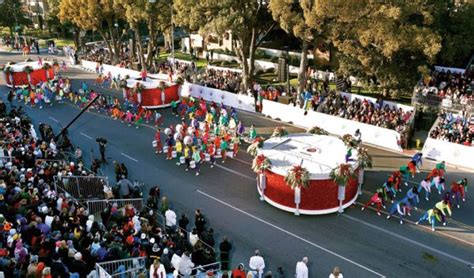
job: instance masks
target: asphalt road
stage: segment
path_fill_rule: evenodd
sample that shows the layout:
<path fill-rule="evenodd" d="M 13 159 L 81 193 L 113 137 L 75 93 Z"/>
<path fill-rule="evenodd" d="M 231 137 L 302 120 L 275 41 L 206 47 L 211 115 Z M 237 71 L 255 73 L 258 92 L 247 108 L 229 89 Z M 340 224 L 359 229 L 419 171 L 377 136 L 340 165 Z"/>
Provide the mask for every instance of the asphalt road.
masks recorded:
<path fill-rule="evenodd" d="M 459 209 L 455 209 L 447 227 L 439 227 L 438 231 L 433 233 L 426 224 L 417 226 L 407 223 L 400 225 L 397 220 L 378 216 L 371 210 L 361 212 L 359 205 L 346 209 L 343 215 L 309 216 L 298 216 L 276 209 L 258 199 L 254 175 L 250 168 L 251 157 L 241 150 L 237 160 L 231 160 L 212 169 L 205 165 L 201 176 L 195 177 L 193 172 L 185 172 L 183 167 L 179 167 L 162 156 L 155 155 L 151 146 L 154 130 L 148 127 L 134 128 L 95 113 L 86 113 L 68 130 L 74 144 L 82 147 L 85 157 L 91 149 L 96 157 L 99 151 L 94 138 L 103 137 L 108 139 L 107 157 L 111 160 L 123 161 L 129 169 L 132 179 L 138 179 L 148 185 L 159 185 L 166 196 L 170 199 L 174 210 L 192 215 L 195 208 L 201 208 L 209 224 L 216 232 L 216 243 L 226 234 L 234 246 L 231 259 L 233 267 L 242 262 L 248 266 L 248 259 L 256 248 L 260 249 L 268 268 L 274 272 L 278 266 L 282 266 L 287 277 L 293 277 L 296 262 L 304 256 L 309 256 L 310 277 L 326 277 L 335 265 L 340 266 L 346 277 L 474 277 L 474 226 L 472 190 L 468 191 L 468 201 Z M 370 192 L 383 183 L 389 173 L 409 161 L 406 156 L 370 147 L 370 152 L 374 157 L 375 168 L 367 172 L 365 190 Z M 56 130 L 68 123 L 80 110 L 67 104 L 42 109 L 30 108 L 25 109 L 36 123 L 42 121 L 51 124 Z M 277 123 L 252 114 L 239 113 L 247 126 L 252 122 L 263 131 L 270 131 Z M 448 182 L 461 177 L 468 177 L 470 185 L 474 182 L 473 174 L 448 168 Z M 93 80 L 95 75 L 73 69 L 65 75 L 77 80 Z M 12 60 L 23 60 L 20 56 L 0 53 L 0 64 Z M 429 209 L 437 199 L 437 192 L 429 203 L 423 199 L 420 209 Z M 166 124 L 177 120 L 165 109 Z M 414 211 L 409 220 L 416 221 L 422 214 Z M 6 86 L 0 86 L 1 96 L 6 99 Z M 369 197 L 368 193 L 360 197 L 359 202 L 365 202 Z M 425 173 L 416 175 L 415 184 L 424 177 Z M 430 170 L 433 164 L 425 162 L 425 170 Z M 112 169 L 104 169 L 107 173 L 112 174 Z M 73 85 L 79 84 L 74 80 Z"/>

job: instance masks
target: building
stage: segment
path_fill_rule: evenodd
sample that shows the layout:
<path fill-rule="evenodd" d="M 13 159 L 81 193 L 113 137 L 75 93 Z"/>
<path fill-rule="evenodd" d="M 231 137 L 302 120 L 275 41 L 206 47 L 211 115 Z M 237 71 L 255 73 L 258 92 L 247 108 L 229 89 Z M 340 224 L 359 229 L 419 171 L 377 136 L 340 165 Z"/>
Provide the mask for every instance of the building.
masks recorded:
<path fill-rule="evenodd" d="M 215 49 L 226 51 L 233 51 L 232 38 L 232 33 L 230 31 L 226 32 L 221 36 L 210 34 L 205 37 L 199 34 L 190 34 L 190 36 L 183 39 L 183 45 L 186 51 L 186 52 L 190 52 L 191 48 L 194 51 L 201 52 L 204 50 L 217 50 Z"/>
<path fill-rule="evenodd" d="M 49 11 L 48 2 L 47 0 L 21 0 L 27 13 L 29 17 L 33 23 L 35 28 L 42 28 L 45 24 L 45 19 L 48 12 Z"/>

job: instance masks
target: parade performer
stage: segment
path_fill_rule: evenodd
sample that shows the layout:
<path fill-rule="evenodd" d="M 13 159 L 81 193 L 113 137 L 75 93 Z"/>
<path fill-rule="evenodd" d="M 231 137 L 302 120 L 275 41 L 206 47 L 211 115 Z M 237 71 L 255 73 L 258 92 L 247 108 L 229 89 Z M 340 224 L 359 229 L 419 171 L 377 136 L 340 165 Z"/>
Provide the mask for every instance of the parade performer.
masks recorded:
<path fill-rule="evenodd" d="M 225 163 L 227 155 L 227 152 L 228 144 L 224 137 L 220 145 L 222 158 L 222 163 Z"/>
<path fill-rule="evenodd" d="M 416 172 L 419 173 L 420 173 L 420 170 L 423 163 L 422 162 L 422 158 L 423 154 L 421 152 L 417 152 L 412 158 L 412 161 L 414 161 L 416 166 Z"/>
<path fill-rule="evenodd" d="M 409 162 L 407 166 L 412 178 L 414 178 L 415 174 L 418 170 L 416 164 L 416 162 L 412 160 L 412 161 Z"/>
<path fill-rule="evenodd" d="M 448 213 L 450 217 L 452 214 L 449 204 L 449 202 L 445 200 L 444 200 L 435 204 L 435 208 L 437 208 L 441 213 L 441 219 L 444 227 L 445 225 L 446 227 L 446 214 L 445 209 Z"/>
<path fill-rule="evenodd" d="M 157 129 L 156 133 L 155 134 L 156 148 L 155 146 L 156 150 L 155 153 L 162 153 L 163 149 L 162 147 L 161 134 L 161 129 Z"/>
<path fill-rule="evenodd" d="M 464 187 L 458 182 L 452 182 L 451 187 L 452 199 L 453 197 L 456 201 L 456 204 L 457 208 L 460 208 L 460 199 L 461 197 L 464 203 L 465 199 L 465 194 Z"/>
<path fill-rule="evenodd" d="M 362 211 L 370 205 L 374 206 L 375 204 L 377 207 L 377 215 L 381 216 L 380 209 L 381 207 L 385 208 L 385 206 L 383 200 L 383 195 L 381 192 L 377 192 L 373 194 L 373 195 L 370 199 L 361 209 L 361 211 Z"/>
<path fill-rule="evenodd" d="M 431 183 L 429 178 L 426 178 L 420 182 L 420 186 L 418 188 L 418 192 L 421 192 L 422 188 L 425 192 L 425 198 L 428 202 L 429 200 L 429 196 L 431 193 L 431 188 L 433 184 Z"/>
<path fill-rule="evenodd" d="M 388 180 L 391 182 L 392 182 L 394 189 L 401 192 L 402 191 L 400 187 L 401 178 L 401 174 L 400 171 L 394 171 L 391 175 Z"/>
<path fill-rule="evenodd" d="M 403 217 L 407 212 L 407 205 L 405 202 L 401 201 L 396 201 L 391 207 L 389 211 L 389 215 L 385 218 L 389 219 L 394 213 L 398 213 L 399 217 L 400 224 L 403 224 Z"/>
<path fill-rule="evenodd" d="M 154 114 L 154 122 L 155 126 L 159 126 L 159 125 L 163 124 L 163 118 L 162 114 L 157 111 L 155 111 Z"/>
<path fill-rule="evenodd" d="M 396 195 L 396 191 L 392 185 L 393 184 L 389 181 L 388 181 L 383 184 L 384 199 L 386 200 L 391 199 L 389 200 L 393 203 Z"/>
<path fill-rule="evenodd" d="M 407 193 L 406 197 L 411 206 L 413 206 L 417 211 L 417 205 L 420 201 L 419 198 L 419 194 L 418 190 L 416 186 L 414 186 L 409 190 L 408 189 Z"/>
<path fill-rule="evenodd" d="M 407 166 L 402 166 L 399 168 L 399 172 L 400 172 L 402 177 L 404 181 L 405 186 L 408 186 L 408 182 L 410 174 L 409 170 Z"/>
<path fill-rule="evenodd" d="M 436 220 L 440 222 L 441 222 L 440 215 L 441 213 L 436 207 L 425 212 L 423 216 L 414 224 L 418 225 L 421 222 L 426 220 L 430 223 L 432 227 L 432 231 L 435 231 L 435 224 Z"/>
<path fill-rule="evenodd" d="M 176 157 L 178 161 L 177 161 L 176 165 L 179 166 L 180 164 L 180 157 L 182 156 L 183 152 L 183 144 L 179 138 L 177 140 L 176 138 L 175 149 L 177 155 Z"/>
<path fill-rule="evenodd" d="M 196 174 L 195 174 L 196 176 L 200 175 L 200 171 L 201 155 L 200 151 L 198 147 L 193 148 L 195 149 L 192 155 L 192 159 L 194 160 L 195 164 Z"/>
<path fill-rule="evenodd" d="M 133 119 L 133 114 L 128 110 L 125 115 L 125 119 L 129 127 L 130 126 L 131 126 Z"/>
<path fill-rule="evenodd" d="M 166 160 L 171 160 L 172 158 L 172 153 L 174 144 L 174 140 L 172 132 L 167 135 L 166 144 L 168 146 L 168 150 Z"/>
<path fill-rule="evenodd" d="M 252 124 L 249 131 L 249 136 L 250 142 L 252 142 L 256 139 L 257 135 L 256 129 L 255 128 L 253 124 Z"/>
<path fill-rule="evenodd" d="M 440 196 L 445 189 L 445 178 L 440 176 L 437 176 L 433 178 L 432 183 L 438 191 L 438 193 Z"/>
<path fill-rule="evenodd" d="M 141 115 L 141 113 L 136 113 L 134 116 L 134 120 L 135 128 L 137 129 L 139 128 L 139 124 L 140 126 L 143 122 L 143 119 Z"/>
<path fill-rule="evenodd" d="M 192 158 L 192 150 L 190 146 L 189 145 L 185 145 L 183 153 L 185 158 L 185 164 L 186 166 L 185 171 L 188 171 L 190 166 L 190 162 Z"/>
<path fill-rule="evenodd" d="M 236 157 L 238 152 L 240 141 L 240 139 L 237 133 L 234 133 L 234 136 L 232 137 L 233 151 L 233 157 Z"/>
<path fill-rule="evenodd" d="M 210 161 L 211 165 L 210 168 L 213 168 L 216 162 L 215 156 L 216 154 L 216 148 L 214 142 L 211 141 L 208 146 L 208 153 L 210 157 Z"/>

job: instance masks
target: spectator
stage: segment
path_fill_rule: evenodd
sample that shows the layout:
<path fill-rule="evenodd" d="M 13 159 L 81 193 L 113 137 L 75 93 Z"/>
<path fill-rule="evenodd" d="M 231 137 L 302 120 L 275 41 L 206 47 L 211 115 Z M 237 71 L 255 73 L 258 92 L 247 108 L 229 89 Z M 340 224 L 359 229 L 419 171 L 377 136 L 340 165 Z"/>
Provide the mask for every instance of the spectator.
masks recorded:
<path fill-rule="evenodd" d="M 263 274 L 265 267 L 265 263 L 263 257 L 260 256 L 260 254 L 259 250 L 255 250 L 255 255 L 250 258 L 249 263 L 249 267 L 253 273 L 257 278 L 261 278 L 263 275 Z"/>
<path fill-rule="evenodd" d="M 474 116 L 472 115 L 469 117 L 468 115 L 464 116 L 458 115 L 456 116 L 449 112 L 441 111 L 437 125 L 433 127 L 430 133 L 430 137 L 435 139 L 454 143 L 461 144 L 468 146 L 472 146 L 472 142 L 474 137 Z"/>
<path fill-rule="evenodd" d="M 166 225 L 166 227 L 172 230 L 174 230 L 176 227 L 176 219 L 177 217 L 175 212 L 169 208 L 168 209 L 165 213 Z"/>
<path fill-rule="evenodd" d="M 302 261 L 297 262 L 296 267 L 296 273 L 295 277 L 298 278 L 307 278 L 309 277 L 308 272 L 308 266 L 307 268 L 308 258 L 306 257 L 305 256 L 302 260 Z"/>
<path fill-rule="evenodd" d="M 159 259 L 155 259 L 153 263 L 150 267 L 149 276 L 151 278 L 166 278 L 166 272 L 164 266 L 161 264 Z"/>
<path fill-rule="evenodd" d="M 222 241 L 219 246 L 220 256 L 221 262 L 221 266 L 223 270 L 228 270 L 229 268 L 230 252 L 232 248 L 232 244 L 228 241 L 227 236 L 224 236 Z"/>
<path fill-rule="evenodd" d="M 179 226 L 181 230 L 187 230 L 187 226 L 189 223 L 189 221 L 185 213 L 182 213 L 181 218 L 179 220 Z"/>
<path fill-rule="evenodd" d="M 243 263 L 240 263 L 237 268 L 235 268 L 232 272 L 232 278 L 246 278 L 247 274 L 246 276 L 244 265 Z"/>
<path fill-rule="evenodd" d="M 343 274 L 341 272 L 340 268 L 337 266 L 335 266 L 332 272 L 329 276 L 329 278 L 343 278 Z"/>
<path fill-rule="evenodd" d="M 192 273 L 192 269 L 195 265 L 194 264 L 191 260 L 190 255 L 188 251 L 185 251 L 181 258 L 179 262 L 179 266 L 178 270 L 180 274 L 186 276 L 184 277 L 189 278 Z"/>

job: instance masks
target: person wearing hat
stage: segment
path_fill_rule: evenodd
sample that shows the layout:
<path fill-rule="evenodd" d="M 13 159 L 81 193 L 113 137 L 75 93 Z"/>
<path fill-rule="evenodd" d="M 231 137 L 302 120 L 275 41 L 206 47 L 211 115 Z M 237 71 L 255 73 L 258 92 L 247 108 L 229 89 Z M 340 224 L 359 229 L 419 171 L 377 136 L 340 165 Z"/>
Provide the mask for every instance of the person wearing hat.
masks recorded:
<path fill-rule="evenodd" d="M 82 278 L 82 277 L 86 277 L 89 272 L 86 264 L 82 259 L 82 254 L 79 252 L 78 252 L 74 254 L 74 259 L 70 265 L 69 269 L 70 271 L 70 273 L 77 273 Z"/>
<path fill-rule="evenodd" d="M 173 271 L 173 267 L 171 263 L 169 252 L 168 248 L 164 248 L 163 252 L 160 258 L 160 264 L 164 266 L 166 273 L 170 273 Z"/>
<path fill-rule="evenodd" d="M 252 271 L 256 277 L 260 278 L 264 275 L 263 274 L 265 267 L 265 263 L 263 257 L 259 255 L 259 251 L 258 248 L 255 252 L 254 256 L 251 257 L 249 261 L 249 266 Z"/>
<path fill-rule="evenodd" d="M 243 263 L 240 263 L 237 268 L 235 268 L 232 272 L 232 277 L 235 278 L 245 278 L 246 276 L 245 268 Z"/>
<path fill-rule="evenodd" d="M 166 272 L 164 267 L 160 262 L 160 258 L 156 258 L 153 263 L 150 267 L 149 277 L 152 278 L 166 278 Z"/>

